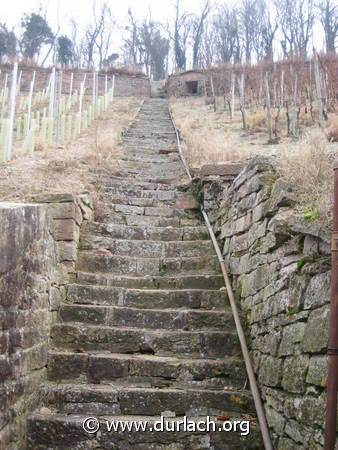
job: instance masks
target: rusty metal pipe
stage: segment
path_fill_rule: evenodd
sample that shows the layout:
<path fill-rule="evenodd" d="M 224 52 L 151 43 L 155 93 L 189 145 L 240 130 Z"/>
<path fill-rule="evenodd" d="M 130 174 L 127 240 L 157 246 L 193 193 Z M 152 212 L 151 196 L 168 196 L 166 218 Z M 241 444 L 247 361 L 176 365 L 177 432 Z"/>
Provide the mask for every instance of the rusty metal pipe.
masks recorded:
<path fill-rule="evenodd" d="M 253 398 L 263 440 L 265 450 L 273 450 L 273 448 L 265 415 L 264 409 L 260 395 L 252 364 L 244 333 L 231 284 L 227 273 L 223 256 L 221 252 L 207 214 L 201 204 L 200 209 L 204 219 L 211 239 L 220 264 L 231 307 L 242 352 Z M 178 132 L 169 106 L 169 114 L 175 130 L 178 150 L 189 180 L 192 180 L 189 168 L 183 154 Z"/>
<path fill-rule="evenodd" d="M 325 432 L 325 442 L 324 446 L 325 450 L 334 450 L 336 439 L 337 407 L 338 377 L 338 161 L 334 166 L 334 197 L 333 218 L 332 251 L 331 262 L 332 260 L 331 283 L 331 295 L 330 312 L 329 333 L 328 356 L 328 370 L 327 393 L 326 427 Z"/>

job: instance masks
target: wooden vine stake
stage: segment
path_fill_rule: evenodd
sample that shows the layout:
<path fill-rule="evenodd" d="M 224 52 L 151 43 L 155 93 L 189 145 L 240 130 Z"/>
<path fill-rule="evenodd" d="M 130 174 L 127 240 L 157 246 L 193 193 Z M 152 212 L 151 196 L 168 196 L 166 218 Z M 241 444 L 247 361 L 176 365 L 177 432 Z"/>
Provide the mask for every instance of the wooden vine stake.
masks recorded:
<path fill-rule="evenodd" d="M 214 112 L 216 112 L 216 100 L 214 87 L 213 78 L 211 74 L 210 81 L 212 94 L 213 100 Z"/>
<path fill-rule="evenodd" d="M 292 115 L 292 120 L 291 131 L 293 136 L 296 136 L 296 132 L 297 106 L 297 82 L 298 80 L 297 73 L 295 77 L 294 90 L 293 106 Z"/>
<path fill-rule="evenodd" d="M 235 104 L 235 75 L 232 71 L 231 78 L 231 120 L 235 119 L 234 118 Z"/>
<path fill-rule="evenodd" d="M 239 90 L 240 102 L 240 106 L 242 117 L 243 129 L 245 129 L 247 128 L 246 119 L 245 104 L 244 95 L 244 73 L 242 73 L 240 79 L 238 78 L 237 77 Z"/>
<path fill-rule="evenodd" d="M 314 51 L 314 67 L 315 75 L 316 93 L 318 105 L 319 117 L 319 124 L 322 129 L 324 124 L 323 117 L 323 112 L 322 99 L 320 82 L 320 78 L 318 62 L 318 56 L 315 50 Z"/>
<path fill-rule="evenodd" d="M 271 142 L 273 141 L 272 132 L 273 134 L 272 125 L 271 107 L 270 98 L 269 86 L 268 77 L 268 73 L 266 73 L 265 76 L 265 97 L 267 110 L 268 128 L 269 138 L 269 142 Z"/>

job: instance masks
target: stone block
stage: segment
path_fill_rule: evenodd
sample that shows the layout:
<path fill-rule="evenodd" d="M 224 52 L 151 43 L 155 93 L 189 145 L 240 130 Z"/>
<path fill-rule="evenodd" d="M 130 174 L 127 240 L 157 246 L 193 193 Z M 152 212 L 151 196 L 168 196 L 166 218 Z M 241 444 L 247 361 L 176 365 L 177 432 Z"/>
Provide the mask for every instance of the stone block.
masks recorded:
<path fill-rule="evenodd" d="M 271 191 L 270 200 L 270 212 L 276 211 L 279 207 L 287 207 L 292 206 L 295 202 L 295 196 L 292 190 L 292 186 L 286 181 L 282 179 L 278 179 L 274 184 Z"/>
<path fill-rule="evenodd" d="M 311 434 L 305 428 L 305 427 L 300 424 L 296 421 L 295 420 L 291 420 L 286 423 L 285 432 L 285 433 L 295 441 L 303 446 L 302 449 L 307 448 L 307 444 L 310 438 Z"/>
<path fill-rule="evenodd" d="M 268 355 L 263 355 L 261 358 L 258 381 L 265 386 L 278 386 L 280 382 L 282 371 L 282 360 Z"/>
<path fill-rule="evenodd" d="M 308 319 L 306 326 L 304 337 L 302 343 L 302 347 L 305 352 L 314 353 L 320 352 L 326 350 L 328 344 L 329 328 L 329 306 L 325 306 L 311 312 Z"/>
<path fill-rule="evenodd" d="M 301 445 L 297 445 L 293 440 L 283 437 L 279 439 L 278 450 L 304 450 L 304 447 Z"/>
<path fill-rule="evenodd" d="M 181 195 L 176 199 L 175 205 L 177 209 L 199 209 L 199 204 L 196 198 L 190 193 L 185 193 L 187 194 Z"/>
<path fill-rule="evenodd" d="M 309 282 L 309 277 L 306 275 L 300 275 L 293 273 L 290 277 L 289 297 L 288 308 L 289 311 L 299 311 L 303 307 L 304 299 L 304 294 Z"/>
<path fill-rule="evenodd" d="M 330 302 L 330 290 L 331 276 L 331 272 L 327 272 L 325 273 L 321 273 L 316 275 L 311 278 L 304 295 L 304 309 L 313 309 L 320 306 Z"/>
<path fill-rule="evenodd" d="M 287 418 L 292 419 L 296 419 L 298 423 L 308 426 L 318 425 L 323 428 L 325 420 L 326 400 L 326 394 L 321 394 L 320 396 L 310 395 L 305 395 L 301 397 L 297 397 L 291 396 L 287 399 L 284 405 L 284 413 Z"/>
<path fill-rule="evenodd" d="M 60 262 L 69 261 L 76 261 L 77 255 L 77 243 L 74 241 L 59 241 L 57 243 L 59 259 Z"/>
<path fill-rule="evenodd" d="M 270 284 L 277 276 L 277 264 L 265 264 L 257 268 L 257 269 L 246 275 L 242 279 L 242 296 L 245 297 L 249 295 L 253 295 Z"/>
<path fill-rule="evenodd" d="M 53 220 L 54 219 L 71 219 L 76 220 L 76 206 L 74 202 L 65 202 L 61 203 L 50 203 L 48 206 L 48 210 Z"/>
<path fill-rule="evenodd" d="M 279 350 L 279 356 L 283 356 L 290 355 L 294 354 L 295 352 L 296 345 L 302 341 L 305 331 L 305 323 L 300 322 L 287 326 L 283 330 L 283 336 Z"/>
<path fill-rule="evenodd" d="M 306 379 L 307 383 L 322 387 L 325 387 L 327 384 L 327 379 L 328 357 L 325 355 L 321 356 L 315 356 L 311 357 L 309 364 L 309 368 Z"/>
<path fill-rule="evenodd" d="M 275 409 L 271 408 L 266 408 L 266 416 L 269 427 L 271 427 L 278 435 L 282 434 L 284 429 L 285 423 L 285 418 L 278 412 Z"/>
<path fill-rule="evenodd" d="M 58 310 L 59 307 L 61 303 L 61 297 L 60 290 L 56 287 L 52 286 L 50 289 L 49 295 L 49 299 L 50 309 L 53 310 Z"/>
<path fill-rule="evenodd" d="M 61 219 L 59 220 L 53 220 L 53 236 L 56 241 L 69 241 L 73 240 L 78 241 L 79 237 L 79 228 L 74 219 Z"/>
<path fill-rule="evenodd" d="M 305 355 L 299 355 L 294 357 L 289 357 L 285 359 L 283 367 L 283 372 L 282 385 L 285 390 L 292 393 L 301 393 L 305 392 L 305 378 L 307 373 L 309 361 L 309 357 Z"/>
<path fill-rule="evenodd" d="M 279 332 L 275 330 L 271 330 L 273 331 L 262 336 L 259 336 L 254 339 L 252 343 L 252 349 L 257 350 L 262 353 L 269 354 L 273 356 L 276 356 L 278 347 L 280 340 L 280 332 Z"/>

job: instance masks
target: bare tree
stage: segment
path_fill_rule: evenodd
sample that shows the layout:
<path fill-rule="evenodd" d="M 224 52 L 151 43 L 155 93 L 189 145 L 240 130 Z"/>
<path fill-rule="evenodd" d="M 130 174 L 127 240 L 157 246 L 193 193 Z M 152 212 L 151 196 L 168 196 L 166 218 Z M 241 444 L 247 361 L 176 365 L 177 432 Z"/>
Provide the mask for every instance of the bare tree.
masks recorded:
<path fill-rule="evenodd" d="M 271 60 L 273 59 L 273 45 L 276 34 L 279 24 L 279 16 L 277 8 L 272 14 L 271 9 L 271 3 L 267 3 L 266 0 L 257 0 L 256 6 L 257 8 L 257 20 L 256 33 L 254 37 L 253 46 L 258 60 L 264 59 Z"/>
<path fill-rule="evenodd" d="M 238 12 L 236 9 L 229 10 L 225 4 L 219 7 L 213 19 L 213 26 L 216 31 L 216 46 L 219 60 L 223 62 L 230 62 L 231 60 L 235 63 L 241 59 L 241 50 L 239 29 Z"/>
<path fill-rule="evenodd" d="M 257 31 L 257 24 L 259 20 L 257 4 L 256 0 L 242 0 L 239 9 L 239 18 L 240 22 L 241 34 L 243 42 L 245 55 L 245 59 L 247 63 L 251 62 L 253 43 L 255 39 Z"/>
<path fill-rule="evenodd" d="M 320 16 L 321 23 L 323 27 L 325 35 L 326 51 L 336 53 L 336 48 L 335 43 L 337 38 L 338 32 L 338 4 L 330 0 L 322 0 L 318 5 Z"/>
<path fill-rule="evenodd" d="M 131 9 L 129 7 L 128 12 L 128 16 L 129 24 L 124 29 L 129 32 L 129 37 L 124 39 L 124 50 L 126 58 L 128 63 L 136 66 L 138 62 L 139 37 L 138 24 L 133 14 Z"/>
<path fill-rule="evenodd" d="M 175 10 L 176 12 L 175 16 L 174 33 L 174 44 L 175 64 L 176 68 L 185 70 L 187 61 L 186 60 L 187 41 L 190 33 L 191 23 L 190 18 L 190 14 L 184 13 L 180 16 L 180 0 L 176 0 Z"/>
<path fill-rule="evenodd" d="M 314 21 L 313 0 L 277 0 L 276 5 L 280 13 L 280 20 L 283 37 L 281 44 L 285 58 L 295 54 L 303 56 L 306 56 L 308 47 L 312 33 Z"/>
<path fill-rule="evenodd" d="M 94 61 L 94 53 L 95 49 L 98 45 L 98 39 L 102 32 L 104 36 L 104 31 L 106 23 L 106 15 L 110 15 L 110 10 L 107 4 L 105 2 L 99 11 L 99 13 L 97 16 L 96 9 L 96 1 L 94 0 L 93 3 L 93 22 L 89 23 L 86 28 L 85 33 L 85 38 L 87 50 L 87 66 L 89 67 L 93 65 Z M 103 51 L 104 44 L 102 44 L 101 51 Z M 101 58 L 99 63 L 102 63 Z"/>
<path fill-rule="evenodd" d="M 112 57 L 109 53 L 110 49 L 111 39 L 115 25 L 110 8 L 105 3 L 102 7 L 100 16 L 102 20 L 102 25 L 96 39 L 95 44 L 97 48 L 99 56 L 99 66 L 101 69 L 105 61 L 109 60 L 109 56 Z"/>
<path fill-rule="evenodd" d="M 194 16 L 191 22 L 192 24 L 192 29 L 193 51 L 193 66 L 194 68 L 198 67 L 198 60 L 203 34 L 205 23 L 211 9 L 210 5 L 209 0 L 206 0 L 201 12 L 200 16 Z"/>

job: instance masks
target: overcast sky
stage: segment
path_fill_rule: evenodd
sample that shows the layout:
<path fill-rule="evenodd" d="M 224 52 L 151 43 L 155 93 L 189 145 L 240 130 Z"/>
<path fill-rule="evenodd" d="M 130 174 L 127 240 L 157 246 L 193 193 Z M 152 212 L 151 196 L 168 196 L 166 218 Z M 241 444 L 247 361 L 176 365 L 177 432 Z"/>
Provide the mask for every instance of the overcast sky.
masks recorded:
<path fill-rule="evenodd" d="M 71 27 L 70 22 L 73 17 L 79 25 L 79 31 L 81 35 L 87 23 L 91 21 L 93 0 L 0 0 L 0 21 L 6 23 L 9 28 L 14 28 L 19 36 L 21 32 L 20 27 L 20 21 L 22 16 L 26 12 L 38 11 L 41 4 L 42 14 L 46 13 L 47 20 L 54 32 L 58 27 L 60 23 L 60 34 L 67 34 L 70 38 L 71 34 Z M 172 25 L 174 18 L 175 10 L 174 8 L 175 0 L 105 0 L 110 7 L 113 13 L 114 18 L 118 24 L 122 25 L 126 23 L 127 18 L 128 6 L 132 9 L 136 19 L 141 19 L 147 15 L 150 10 L 153 19 L 166 23 L 168 20 Z M 202 0 L 181 0 L 181 10 L 199 13 L 200 12 Z M 317 23 L 314 32 L 314 43 L 317 50 L 323 49 L 323 34 L 321 29 Z M 119 32 L 116 35 L 116 43 L 112 45 L 111 51 L 119 54 L 121 45 L 121 36 Z M 103 0 L 96 0 L 97 9 L 105 1 Z M 228 0 L 225 2 L 229 5 L 236 3 L 236 0 Z M 223 0 L 210 0 L 214 4 L 221 3 Z"/>

